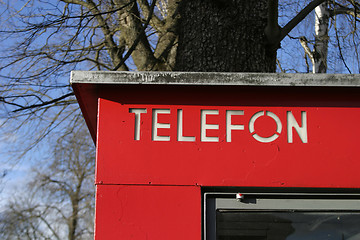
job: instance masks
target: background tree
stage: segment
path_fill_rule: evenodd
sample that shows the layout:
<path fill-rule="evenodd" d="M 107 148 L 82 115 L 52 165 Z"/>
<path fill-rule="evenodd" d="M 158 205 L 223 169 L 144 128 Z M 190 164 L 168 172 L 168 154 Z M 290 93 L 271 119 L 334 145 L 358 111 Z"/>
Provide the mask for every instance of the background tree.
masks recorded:
<path fill-rule="evenodd" d="M 328 72 L 337 73 L 359 73 L 359 56 L 358 52 L 359 38 L 357 24 L 360 19 L 359 10 L 360 2 L 353 0 L 327 0 L 315 8 L 314 15 L 303 24 L 305 27 L 295 29 L 291 34 L 291 40 L 299 39 L 302 47 L 305 52 L 305 63 L 308 73 L 312 68 L 311 72 L 316 73 L 324 73 Z M 288 52 L 292 59 L 296 58 L 300 55 L 298 51 Z M 303 7 L 298 5 L 291 5 L 295 10 Z M 309 58 L 311 65 L 307 62 Z M 293 49 L 298 46 L 293 45 Z"/>
<path fill-rule="evenodd" d="M 332 69 L 327 63 L 328 42 L 330 38 L 331 55 L 334 50 L 347 71 L 358 67 L 358 36 L 356 23 L 359 19 L 359 3 L 355 0 L 307 0 L 299 1 L 283 0 L 279 2 L 281 29 L 277 26 L 278 14 L 278 0 L 247 1 L 231 0 L 227 1 L 219 0 L 153 0 L 70 0 L 48 1 L 30 0 L 25 2 L 9 1 L 2 4 L 0 37 L 2 54 L 0 68 L 1 83 L 0 94 L 4 109 L 2 115 L 3 119 L 18 117 L 23 121 L 30 115 L 39 120 L 53 106 L 63 107 L 75 103 L 72 92 L 68 84 L 69 72 L 74 69 L 91 70 L 108 70 L 169 71 L 176 69 L 182 71 L 187 70 L 183 63 L 190 63 L 197 67 L 196 71 L 275 71 L 276 53 L 282 39 L 310 13 L 304 9 L 312 10 L 317 6 L 317 20 L 309 30 L 299 26 L 295 36 L 295 42 L 291 43 L 287 37 L 281 49 L 291 54 L 291 59 L 299 58 L 305 50 L 299 51 L 288 50 L 301 46 L 296 39 L 302 40 L 303 46 L 313 44 L 313 50 L 310 45 L 305 48 L 309 59 L 313 62 L 315 72 L 325 72 L 325 66 L 333 72 L 340 69 Z M 281 54 L 278 60 L 283 71 L 305 71 L 300 66 L 289 65 L 288 56 Z M 63 120 L 60 115 L 55 121 L 49 121 L 47 129 L 51 129 Z M 356 62 L 349 63 L 347 55 L 350 47 L 355 55 L 351 60 Z M 185 47 L 197 52 L 191 57 Z M 202 41 L 201 46 L 194 46 L 197 40 Z M 250 37 L 250 33 L 255 34 L 257 39 Z M 180 39 L 180 51 L 176 50 Z M 207 62 L 211 69 L 204 68 Z M 265 37 L 264 30 L 269 30 Z M 265 61 L 254 64 L 261 59 Z M 66 110 L 58 108 L 57 112 Z M 268 20 L 272 22 L 268 28 Z"/>
<path fill-rule="evenodd" d="M 277 63 L 279 72 L 310 72 L 309 58 L 318 69 L 325 69 L 329 72 L 360 72 L 358 51 L 359 39 L 357 28 L 359 2 L 354 0 L 304 0 L 300 1 L 282 0 L 263 0 L 255 1 L 233 0 L 42 0 L 1 1 L 0 18 L 0 105 L 0 134 L 17 140 L 15 145 L 24 152 L 30 151 L 50 137 L 67 136 L 80 128 L 82 121 L 75 98 L 68 82 L 70 70 L 177 71 L 232 71 L 275 72 Z M 75 220 L 82 210 L 77 209 L 69 194 L 73 192 L 78 180 L 75 176 L 65 183 L 60 181 L 77 167 L 64 161 L 59 165 L 48 165 L 37 176 L 42 184 L 34 184 L 32 201 L 20 203 L 16 201 L 6 213 L 6 219 L 17 219 L 1 226 L 13 230 L 8 233 L 20 233 L 35 238 L 56 237 L 59 228 L 67 229 L 69 237 L 82 235 L 78 227 L 84 225 Z M 58 204 L 67 202 L 69 206 L 60 226 L 50 228 L 42 218 L 32 217 L 34 212 L 51 218 L 57 216 L 54 206 L 48 208 L 37 202 L 39 192 L 46 193 L 52 192 Z M 309 12 L 324 2 L 319 8 L 325 9 L 324 17 L 329 19 L 328 23 L 318 14 L 320 34 L 315 34 L 315 16 Z M 32 219 L 16 226 L 10 224 L 22 219 Z M 305 48 L 308 57 L 303 58 Z M 94 170 L 88 168 L 88 175 Z"/>
<path fill-rule="evenodd" d="M 184 1 L 180 4 L 179 13 L 181 17 L 178 25 L 179 33 L 178 51 L 175 65 L 176 69 L 181 71 L 244 72 L 275 72 L 276 47 L 273 48 L 265 33 L 265 29 L 267 25 L 269 8 L 267 0 L 251 1 L 246 1 L 232 0 L 224 1 L 210 0 L 208 1 L 196 0 Z M 277 19 L 275 23 L 277 31 L 278 30 Z M 279 36 L 272 36 L 271 37 L 276 38 Z M 277 12 L 276 6 L 274 11 Z"/>
<path fill-rule="evenodd" d="M 240 71 L 275 72 L 277 59 L 280 71 L 306 71 L 300 66 L 288 65 L 297 61 L 287 61 L 303 55 L 304 50 L 294 51 L 296 47 L 302 47 L 296 39 L 304 39 L 303 43 L 315 45 L 313 50 L 306 51 L 315 66 L 323 66 L 316 72 L 324 72 L 324 65 L 328 70 L 330 65 L 321 60 L 327 60 L 327 52 L 336 51 L 344 67 L 351 69 L 358 65 L 358 38 L 356 21 L 358 21 L 358 2 L 354 0 L 339 0 L 335 1 L 315 0 L 294 1 L 286 0 L 270 0 L 251 1 L 229 0 L 181 0 L 70 0 L 48 1 L 30 0 L 25 2 L 9 1 L 2 4 L 0 37 L 2 54 L 0 58 L 0 101 L 3 107 L 0 115 L 4 120 L 1 124 L 9 124 L 8 120 L 20 120 L 12 127 L 23 127 L 21 123 L 42 120 L 41 130 L 33 127 L 39 135 L 36 139 L 40 140 L 59 125 L 69 116 L 75 119 L 77 108 L 67 108 L 76 103 L 68 83 L 69 71 L 76 69 L 86 70 L 191 71 Z M 316 18 L 323 24 L 316 24 L 320 29 L 315 37 L 303 34 L 309 32 L 298 24 L 316 7 L 328 12 Z M 295 26 L 303 32 L 292 36 L 296 41 L 291 44 L 286 36 Z M 347 56 L 350 46 L 357 62 L 347 63 Z M 276 51 L 285 37 L 287 41 L 281 45 L 281 54 L 285 51 L 292 56 L 282 54 L 276 59 Z M 326 28 L 327 22 L 322 16 L 329 16 L 331 24 Z M 330 41 L 331 51 L 327 49 L 329 37 L 334 40 Z M 277 26 L 279 18 L 282 27 Z M 340 21 L 340 16 L 347 18 Z M 277 17 L 280 8 L 280 18 Z"/>
<path fill-rule="evenodd" d="M 69 84 L 69 72 L 74 69 L 101 70 L 171 70 L 175 64 L 176 44 L 177 39 L 176 28 L 178 18 L 176 12 L 178 2 L 174 0 L 160 0 L 150 3 L 146 1 L 120 0 L 71 0 L 45 1 L 31 0 L 21 3 L 16 1 L 0 2 L 2 5 L 0 37 L 2 54 L 0 58 L 0 102 L 2 106 L 0 113 L 0 131 L 7 130 L 20 136 L 16 138 L 27 141 L 17 146 L 26 146 L 25 152 L 29 151 L 53 131 L 60 131 L 68 122 L 79 122 L 80 116 L 76 102 Z M 30 141 L 24 136 L 33 136 Z"/>
<path fill-rule="evenodd" d="M 8 205 L 6 210 L 0 214 L 0 235 L 1 239 L 65 239 L 73 240 L 78 239 L 89 239 L 93 238 L 94 196 L 94 187 L 93 183 L 94 173 L 94 149 L 92 141 L 88 135 L 87 131 L 84 126 L 78 131 L 60 138 L 55 145 L 52 157 L 42 164 L 38 164 L 38 167 L 33 170 L 34 172 L 32 179 L 27 186 L 22 189 Z"/>

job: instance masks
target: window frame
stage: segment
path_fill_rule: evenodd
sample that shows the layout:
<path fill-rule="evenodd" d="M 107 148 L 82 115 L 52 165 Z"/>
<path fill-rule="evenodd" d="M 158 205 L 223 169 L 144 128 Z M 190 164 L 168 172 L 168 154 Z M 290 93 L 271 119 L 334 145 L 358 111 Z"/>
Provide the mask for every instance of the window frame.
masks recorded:
<path fill-rule="evenodd" d="M 321 211 L 328 212 L 337 211 L 356 212 L 360 213 L 360 193 L 283 193 L 279 192 L 269 193 L 239 192 L 205 192 L 203 196 L 203 240 L 216 240 L 216 210 L 257 211 L 303 211 L 301 212 L 310 211 L 317 212 Z"/>

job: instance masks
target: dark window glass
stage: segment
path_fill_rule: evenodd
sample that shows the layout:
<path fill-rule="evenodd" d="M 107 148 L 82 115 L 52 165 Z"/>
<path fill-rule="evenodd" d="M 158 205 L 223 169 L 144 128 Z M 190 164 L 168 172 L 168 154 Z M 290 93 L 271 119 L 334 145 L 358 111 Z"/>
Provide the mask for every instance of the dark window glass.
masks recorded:
<path fill-rule="evenodd" d="M 301 240 L 360 240 L 360 212 L 355 212 L 333 211 L 327 212 L 305 211 L 253 211 L 223 210 L 216 210 L 216 230 L 217 240 Z"/>

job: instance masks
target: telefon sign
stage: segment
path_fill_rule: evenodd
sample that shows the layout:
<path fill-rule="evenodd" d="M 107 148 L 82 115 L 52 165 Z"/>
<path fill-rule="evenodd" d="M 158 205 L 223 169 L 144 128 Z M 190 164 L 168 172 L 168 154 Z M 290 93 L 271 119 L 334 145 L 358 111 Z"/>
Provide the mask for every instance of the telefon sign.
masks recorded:
<path fill-rule="evenodd" d="M 348 167 L 358 162 L 360 151 L 357 140 L 360 133 L 358 125 L 360 103 L 359 96 L 360 77 L 346 75 L 265 74 L 231 73 L 155 73 L 93 72 L 89 73 L 73 72 L 75 90 L 88 125 L 97 145 L 97 158 L 96 183 L 100 185 L 113 184 L 201 186 L 286 187 L 358 187 L 351 177 L 358 174 L 358 167 Z"/>
<path fill-rule="evenodd" d="M 225 110 L 225 122 L 208 124 L 207 119 L 209 115 L 219 115 L 219 110 L 215 109 L 199 109 L 200 120 L 198 123 L 200 126 L 200 142 L 219 142 L 219 136 L 208 136 L 207 130 L 219 130 L 221 124 L 225 126 L 226 142 L 232 142 L 232 135 L 234 131 L 245 131 L 245 124 L 248 126 L 248 134 L 251 134 L 254 139 L 262 143 L 269 143 L 275 141 L 283 131 L 283 122 L 275 113 L 266 110 L 258 111 L 252 115 L 248 123 L 239 124 L 233 124 L 231 119 L 235 116 L 241 116 L 245 115 L 245 110 Z M 172 141 L 171 137 L 166 135 L 158 135 L 159 129 L 169 129 L 173 127 L 177 128 L 177 135 L 175 141 L 184 142 L 195 142 L 196 138 L 194 135 L 184 136 L 183 130 L 186 128 L 186 124 L 183 118 L 184 109 L 177 109 L 173 112 L 169 109 L 160 109 L 154 108 L 150 109 L 146 108 L 129 108 L 129 113 L 134 113 L 134 140 L 139 141 L 141 136 L 142 116 L 144 114 L 152 114 L 152 120 L 151 129 L 152 134 L 151 137 L 152 141 Z M 307 115 L 306 111 L 301 111 L 301 119 L 300 124 L 295 118 L 292 111 L 286 111 L 286 119 L 285 119 L 287 134 L 287 143 L 293 143 L 293 132 L 295 131 L 300 138 L 302 143 L 308 143 L 307 120 Z M 256 121 L 260 118 L 266 116 L 272 119 L 276 125 L 275 132 L 270 136 L 262 136 L 255 132 L 255 127 Z M 159 115 L 169 115 L 171 114 L 176 114 L 177 116 L 176 127 L 167 122 L 159 122 Z"/>

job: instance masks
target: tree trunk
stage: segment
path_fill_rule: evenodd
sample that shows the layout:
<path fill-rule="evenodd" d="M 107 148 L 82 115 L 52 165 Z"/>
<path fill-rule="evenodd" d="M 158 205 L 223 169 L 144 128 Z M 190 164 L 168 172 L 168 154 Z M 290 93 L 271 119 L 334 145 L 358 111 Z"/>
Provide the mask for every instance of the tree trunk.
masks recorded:
<path fill-rule="evenodd" d="M 315 8 L 315 43 L 313 53 L 313 73 L 326 73 L 327 69 L 327 63 L 328 43 L 328 39 L 329 39 L 328 35 L 329 15 L 330 15 L 328 7 L 326 2 Z"/>
<path fill-rule="evenodd" d="M 276 51 L 269 52 L 267 49 L 264 31 L 267 23 L 267 0 L 250 1 L 242 0 L 183 0 L 179 8 L 179 12 L 181 17 L 179 27 L 179 39 L 175 70 L 179 71 L 234 72 L 275 72 L 276 66 Z"/>

